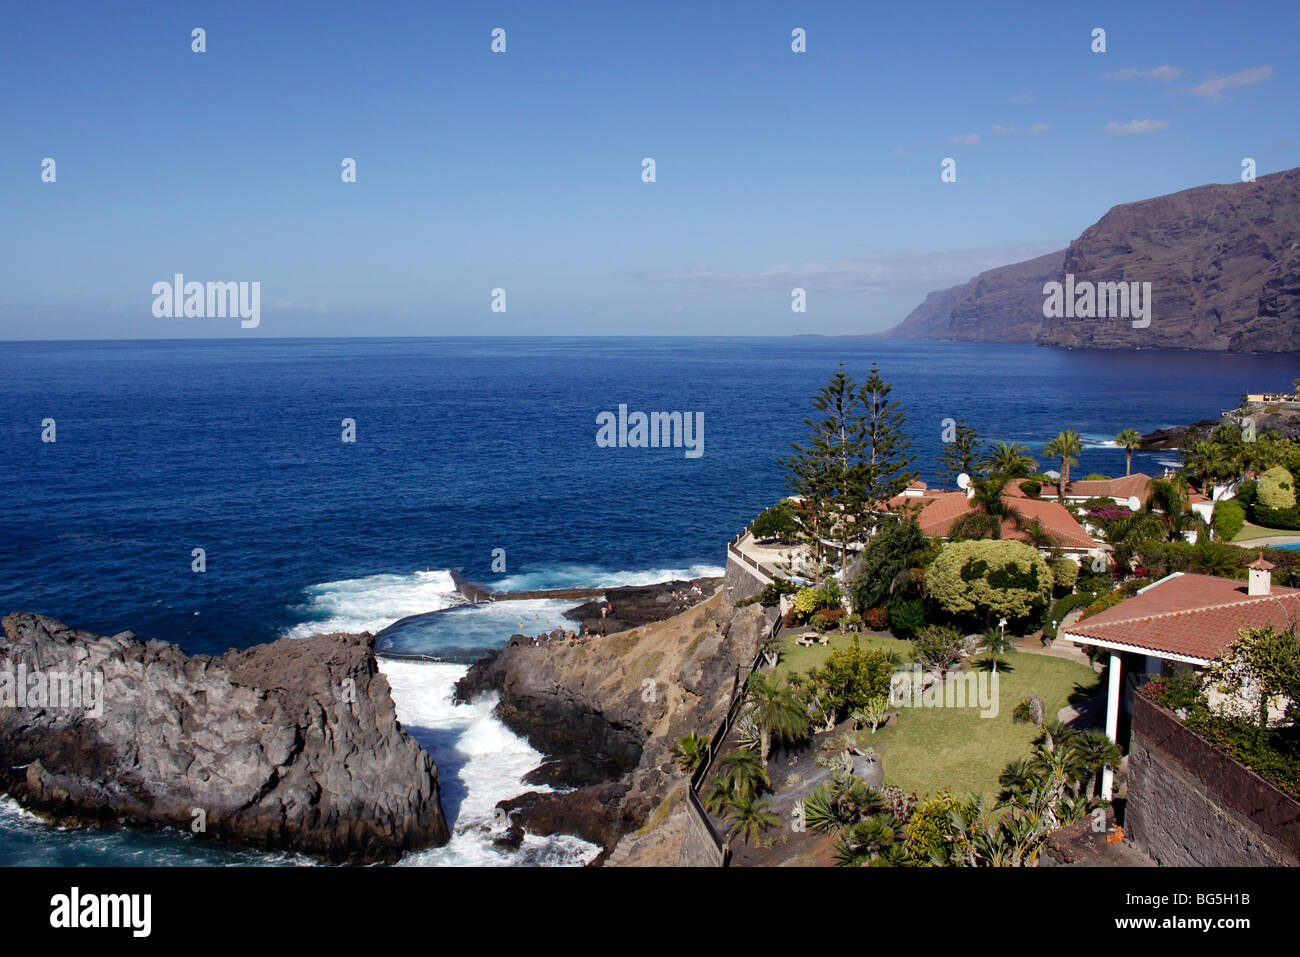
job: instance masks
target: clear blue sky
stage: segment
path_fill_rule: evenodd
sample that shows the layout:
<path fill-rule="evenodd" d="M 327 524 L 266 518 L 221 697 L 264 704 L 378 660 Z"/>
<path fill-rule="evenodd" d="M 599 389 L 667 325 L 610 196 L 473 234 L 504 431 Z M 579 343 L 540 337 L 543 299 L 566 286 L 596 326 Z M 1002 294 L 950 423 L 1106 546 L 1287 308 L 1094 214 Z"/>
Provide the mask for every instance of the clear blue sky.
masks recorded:
<path fill-rule="evenodd" d="M 1237 181 L 1242 157 L 1255 157 L 1260 175 L 1300 165 L 1297 3 L 906 4 L 828 3 L 318 3 L 9 3 L 0 46 L 0 338 L 529 334 L 755 334 L 872 332 L 897 322 L 927 293 L 990 267 L 1061 247 L 1113 205 L 1210 182 Z M 178 272 L 190 279 L 262 282 L 262 323 L 251 331 L 232 321 L 154 318 L 151 285 Z M 808 313 L 790 313 L 790 288 L 808 289 Z M 489 311 L 491 288 L 507 289 L 507 313 Z M 356 158 L 358 183 L 340 182 L 342 158 Z M 956 158 L 958 182 L 940 183 L 942 158 Z M 1092 28 L 1107 29 L 1107 53 L 1089 51 Z M 507 53 L 489 51 L 493 27 L 507 30 Z M 207 30 L 207 53 L 190 52 L 192 28 Z M 657 183 L 641 182 L 641 158 L 657 160 Z M 807 53 L 790 51 L 792 28 L 807 30 Z M 57 183 L 41 182 L 42 158 L 56 159 Z"/>

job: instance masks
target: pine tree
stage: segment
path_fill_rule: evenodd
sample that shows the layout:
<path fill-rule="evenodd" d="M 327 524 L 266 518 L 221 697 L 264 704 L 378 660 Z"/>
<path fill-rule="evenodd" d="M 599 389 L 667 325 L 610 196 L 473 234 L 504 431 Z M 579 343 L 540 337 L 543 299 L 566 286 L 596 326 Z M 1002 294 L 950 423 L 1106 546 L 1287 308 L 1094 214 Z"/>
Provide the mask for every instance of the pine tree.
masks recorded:
<path fill-rule="evenodd" d="M 973 476 L 983 456 L 983 442 L 979 439 L 977 431 L 973 426 L 968 426 L 962 418 L 956 422 L 953 441 L 944 443 L 937 460 L 939 476 L 955 481 L 962 472 Z"/>
<path fill-rule="evenodd" d="M 879 514 L 885 502 L 904 491 L 918 476 L 910 469 L 915 457 L 907 452 L 912 443 L 903 430 L 907 419 L 898 401 L 891 401 L 892 386 L 881 379 L 877 366 L 873 364 L 868 380 L 862 387 L 861 398 L 866 410 L 863 426 L 863 435 L 866 448 L 860 496 L 863 510 L 859 523 L 859 538 L 864 540 L 881 520 Z"/>
<path fill-rule="evenodd" d="M 808 434 L 805 445 L 790 443 L 798 454 L 785 461 L 788 486 L 804 498 L 804 539 L 810 549 L 817 578 L 822 577 L 822 542 L 828 538 L 840 546 L 841 561 L 846 560 L 849 542 L 855 531 L 849 518 L 861 511 L 862 459 L 864 451 L 862 401 L 855 381 L 843 371 L 837 371 L 813 399 L 813 407 L 825 414 L 819 419 L 804 419 Z"/>

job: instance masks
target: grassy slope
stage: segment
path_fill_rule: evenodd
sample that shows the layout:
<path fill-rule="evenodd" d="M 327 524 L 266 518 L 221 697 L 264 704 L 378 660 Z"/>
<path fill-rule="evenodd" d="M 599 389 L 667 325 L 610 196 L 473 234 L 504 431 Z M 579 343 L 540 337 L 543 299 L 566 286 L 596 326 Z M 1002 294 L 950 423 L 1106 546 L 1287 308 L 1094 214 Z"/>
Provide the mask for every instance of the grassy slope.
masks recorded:
<path fill-rule="evenodd" d="M 1031 691 L 1043 698 L 1046 715 L 1052 719 L 1078 690 L 1096 691 L 1098 677 L 1089 667 L 1073 661 L 1038 654 L 1011 652 L 998 672 L 999 709 L 996 717 L 980 718 L 977 709 L 904 708 L 896 725 L 872 735 L 868 732 L 861 733 L 860 743 L 881 749 L 885 781 L 921 795 L 947 788 L 962 796 L 967 789 L 995 797 L 998 776 L 1007 763 L 1028 753 L 1035 730 L 1029 725 L 1012 723 L 1012 711 Z M 852 636 L 834 635 L 830 646 L 799 647 L 791 634 L 786 639 L 776 673 L 779 678 L 793 671 L 802 673 L 825 660 L 832 649 L 852 644 Z M 893 648 L 909 661 L 911 643 L 891 637 L 867 634 L 859 637 L 863 647 Z"/>

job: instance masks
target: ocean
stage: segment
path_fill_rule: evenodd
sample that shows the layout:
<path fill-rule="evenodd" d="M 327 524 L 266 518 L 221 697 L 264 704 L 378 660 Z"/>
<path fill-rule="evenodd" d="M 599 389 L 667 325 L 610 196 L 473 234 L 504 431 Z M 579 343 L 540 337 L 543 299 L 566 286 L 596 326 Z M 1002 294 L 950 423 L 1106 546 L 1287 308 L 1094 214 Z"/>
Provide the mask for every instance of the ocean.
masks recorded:
<path fill-rule="evenodd" d="M 467 338 L 419 339 L 0 342 L 3 526 L 0 530 L 0 612 L 35 611 L 101 634 L 128 630 L 203 654 L 322 631 L 383 629 L 404 617 L 446 609 L 383 637 L 391 650 L 447 653 L 495 648 L 520 626 L 541 632 L 570 602 L 538 601 L 464 608 L 452 589 L 450 570 L 503 589 L 620 585 L 720 573 L 727 539 L 785 491 L 780 460 L 803 435 L 813 393 L 840 367 L 861 381 L 874 361 L 902 404 L 922 477 L 932 482 L 945 419 L 964 419 L 989 440 L 1019 441 L 1035 452 L 1062 428 L 1079 431 L 1086 445 L 1074 474 L 1123 474 L 1124 454 L 1111 440 L 1124 427 L 1146 431 L 1217 416 L 1244 392 L 1280 388 L 1300 374 L 1294 357 L 1050 350 L 1027 345 L 866 339 Z M 596 852 L 573 838 L 530 839 L 518 856 L 492 850 L 481 830 L 496 802 L 528 789 L 519 780 L 541 757 L 491 716 L 491 702 L 453 709 L 448 692 L 465 666 L 385 661 L 401 721 L 430 749 L 443 772 L 444 804 L 457 835 L 449 847 L 407 856 L 403 864 L 574 864 Z M 303 863 L 292 858 L 197 844 L 185 835 L 50 828 L 10 803 L 0 803 L 0 864 Z M 699 413 L 703 455 L 690 457 L 684 448 L 599 447 L 597 415 L 633 411 Z M 1177 453 L 1135 453 L 1134 467 L 1151 473 L 1177 462 Z"/>

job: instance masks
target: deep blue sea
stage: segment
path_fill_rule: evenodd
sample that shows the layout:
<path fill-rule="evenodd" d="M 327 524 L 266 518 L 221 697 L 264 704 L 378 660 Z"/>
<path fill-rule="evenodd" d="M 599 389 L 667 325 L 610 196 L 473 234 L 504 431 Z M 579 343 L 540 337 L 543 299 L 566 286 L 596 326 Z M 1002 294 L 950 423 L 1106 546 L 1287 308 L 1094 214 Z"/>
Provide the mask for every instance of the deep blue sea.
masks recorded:
<path fill-rule="evenodd" d="M 1124 454 L 1108 443 L 1121 428 L 1151 429 L 1216 416 L 1243 392 L 1282 388 L 1300 373 L 1295 357 L 1060 351 L 1020 345 L 862 339 L 467 338 L 463 339 L 253 340 L 0 343 L 0 438 L 3 442 L 0 613 L 29 609 L 102 634 L 126 630 L 207 653 L 323 630 L 378 630 L 405 616 L 454 606 L 448 569 L 504 588 L 620 584 L 719 571 L 729 537 L 785 491 L 779 460 L 802 435 L 812 396 L 840 366 L 861 381 L 875 361 L 906 412 L 920 471 L 931 482 L 945 417 L 964 418 L 986 438 L 1021 442 L 1036 452 L 1056 431 L 1073 428 L 1088 441 L 1076 473 L 1123 474 Z M 455 666 L 391 666 L 403 724 L 416 729 L 451 778 L 448 814 L 464 825 L 505 795 L 537 757 L 489 717 L 445 705 Z M 255 855 L 198 848 L 185 837 L 54 831 L 8 807 L 0 808 L 0 862 L 262 861 Z M 487 610 L 454 609 L 391 637 L 392 648 L 429 651 L 496 646 L 522 623 L 539 632 L 564 606 L 537 601 Z M 703 412 L 704 455 L 688 459 L 682 449 L 599 448 L 595 416 L 622 404 L 630 411 Z M 484 863 L 492 853 L 468 841 L 460 850 L 433 852 L 419 863 Z M 553 842 L 532 847 L 531 863 L 574 862 L 580 850 Z M 1177 454 L 1137 453 L 1134 467 L 1152 472 Z M 342 442 L 343 419 L 355 421 L 356 442 Z M 195 548 L 205 549 L 206 572 L 191 570 Z M 45 419 L 55 420 L 56 442 L 41 441 Z M 492 571 L 495 549 L 504 549 L 505 573 Z"/>

